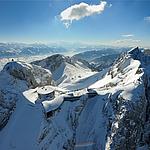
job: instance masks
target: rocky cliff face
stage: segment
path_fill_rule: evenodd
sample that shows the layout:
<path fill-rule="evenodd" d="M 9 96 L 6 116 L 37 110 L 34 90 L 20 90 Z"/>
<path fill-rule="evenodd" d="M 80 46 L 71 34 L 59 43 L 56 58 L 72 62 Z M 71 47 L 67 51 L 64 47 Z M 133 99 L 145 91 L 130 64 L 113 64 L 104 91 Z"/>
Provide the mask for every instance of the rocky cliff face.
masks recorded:
<path fill-rule="evenodd" d="M 114 117 L 108 120 L 111 124 L 110 128 L 109 128 L 106 146 L 107 149 L 115 149 L 119 150 L 126 149 L 149 149 L 150 147 L 150 131 L 149 133 L 150 128 L 148 127 L 149 121 L 149 111 L 150 107 L 149 103 L 150 99 L 149 95 L 150 91 L 149 84 L 149 67 L 150 57 L 149 57 L 145 55 L 137 48 L 130 50 L 127 54 L 123 54 L 115 63 L 114 65 L 110 70 L 109 74 L 110 73 L 112 78 L 116 77 L 118 73 L 125 74 L 126 70 L 129 65 L 132 65 L 126 60 L 133 59 L 140 62 L 140 64 L 136 70 L 135 75 L 134 73 L 131 77 L 135 79 L 133 80 L 129 77 L 128 80 L 132 80 L 135 86 L 130 89 L 125 90 L 125 89 L 118 94 L 116 96 L 116 93 L 111 95 L 109 99 L 109 103 L 111 103 L 114 113 Z M 141 74 L 143 75 L 138 78 L 135 76 Z M 132 94 L 130 98 L 127 97 L 127 94 Z M 131 71 L 134 68 L 130 68 Z M 129 83 L 129 87 L 131 84 L 133 83 Z"/>
<path fill-rule="evenodd" d="M 0 93 L 0 130 L 6 125 L 9 119 L 9 118 L 14 110 L 16 105 L 17 98 L 17 94 L 10 92 L 12 91 L 2 90 L 1 88 Z"/>

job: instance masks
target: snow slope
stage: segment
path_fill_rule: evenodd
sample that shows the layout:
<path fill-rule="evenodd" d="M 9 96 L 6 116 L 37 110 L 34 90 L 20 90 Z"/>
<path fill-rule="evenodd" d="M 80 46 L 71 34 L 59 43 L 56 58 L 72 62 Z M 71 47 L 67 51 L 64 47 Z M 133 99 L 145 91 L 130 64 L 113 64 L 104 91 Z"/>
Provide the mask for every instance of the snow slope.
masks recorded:
<path fill-rule="evenodd" d="M 92 72 L 90 68 L 89 69 L 90 65 L 86 62 L 84 62 L 79 60 L 75 60 L 69 57 L 64 56 L 59 54 L 55 54 L 57 55 L 53 55 L 42 60 L 33 62 L 33 64 L 35 64 L 47 69 L 49 69 L 52 73 L 52 77 L 56 84 L 56 85 L 60 85 L 58 86 L 63 87 L 62 84 L 68 84 L 76 81 L 80 79 L 80 78 L 87 77 L 91 75 L 96 73 L 97 72 Z"/>
<path fill-rule="evenodd" d="M 5 127 L 0 134 L 1 134 L 0 139 L 0 145 L 1 149 L 5 149 L 10 150 L 15 149 L 20 150 L 33 149 L 38 149 L 38 140 L 37 142 L 40 127 L 44 118 L 44 116 L 40 107 L 40 105 L 34 105 L 28 102 L 22 97 L 21 96 L 21 101 L 18 101 L 15 112 L 12 115 L 10 119 L 8 124 Z"/>
<path fill-rule="evenodd" d="M 94 74 L 87 77 L 82 77 L 84 78 L 78 79 L 78 80 L 71 83 L 64 84 L 64 83 L 59 86 L 63 87 L 65 89 L 72 90 L 70 91 L 77 90 L 78 90 L 86 88 L 90 86 L 94 83 L 98 81 L 103 78 L 103 77 L 107 72 L 108 70 L 106 69 L 102 71 Z"/>

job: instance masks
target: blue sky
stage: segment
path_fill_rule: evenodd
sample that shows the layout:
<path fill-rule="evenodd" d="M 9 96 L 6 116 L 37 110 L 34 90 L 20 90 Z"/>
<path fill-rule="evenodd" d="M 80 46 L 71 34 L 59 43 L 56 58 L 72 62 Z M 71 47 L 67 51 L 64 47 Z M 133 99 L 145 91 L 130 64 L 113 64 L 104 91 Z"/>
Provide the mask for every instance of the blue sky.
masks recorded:
<path fill-rule="evenodd" d="M 73 6 L 76 4 L 78 5 L 82 2 L 88 6 L 95 5 L 100 5 L 100 0 L 0 0 L 0 41 L 3 42 L 47 42 L 45 43 L 54 42 L 64 41 L 75 42 L 80 42 L 100 44 L 113 45 L 122 45 L 120 46 L 129 45 L 150 46 L 150 0 L 106 0 L 106 5 L 104 9 L 99 13 L 92 13 L 84 17 L 78 19 L 73 19 L 68 28 L 64 24 L 63 20 L 60 19 L 60 15 L 64 10 Z M 83 10 L 79 15 L 83 12 L 84 14 Z"/>

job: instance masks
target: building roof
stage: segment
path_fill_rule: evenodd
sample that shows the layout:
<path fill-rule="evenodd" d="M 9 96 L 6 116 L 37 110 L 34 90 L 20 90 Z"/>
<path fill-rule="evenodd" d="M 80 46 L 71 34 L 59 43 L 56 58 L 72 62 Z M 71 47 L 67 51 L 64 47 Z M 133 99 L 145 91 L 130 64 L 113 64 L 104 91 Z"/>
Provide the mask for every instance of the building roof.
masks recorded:
<path fill-rule="evenodd" d="M 44 87 L 41 87 L 37 89 L 37 93 L 42 95 L 49 94 L 55 91 L 53 90 L 55 89 L 53 89 L 49 87 L 48 88 Z"/>

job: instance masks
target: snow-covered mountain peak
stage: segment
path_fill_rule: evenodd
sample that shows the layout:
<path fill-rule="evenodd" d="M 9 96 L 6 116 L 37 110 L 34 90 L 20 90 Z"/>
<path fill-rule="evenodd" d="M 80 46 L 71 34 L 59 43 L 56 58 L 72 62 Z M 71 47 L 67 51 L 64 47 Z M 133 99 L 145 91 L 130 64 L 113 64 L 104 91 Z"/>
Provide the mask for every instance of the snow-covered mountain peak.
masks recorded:
<path fill-rule="evenodd" d="M 39 66 L 29 64 L 24 62 L 18 61 L 13 61 L 6 64 L 1 72 L 1 75 L 6 74 L 10 76 L 10 78 L 12 78 L 16 81 L 18 81 L 24 83 L 26 82 L 27 87 L 35 87 L 45 85 L 50 85 L 52 82 L 52 76 L 50 71 Z"/>
<path fill-rule="evenodd" d="M 61 65 L 65 63 L 65 62 L 69 62 L 70 58 L 69 60 L 69 56 L 68 58 L 60 54 L 57 54 L 53 55 L 41 60 L 33 62 L 33 64 L 36 64 L 43 67 L 44 68 L 46 68 L 52 71 L 53 72 Z"/>
<path fill-rule="evenodd" d="M 86 65 L 88 64 L 83 64 L 85 63 L 83 61 L 72 58 L 68 56 L 65 56 L 61 54 L 55 54 L 53 55 L 41 60 L 33 62 L 33 64 L 36 64 L 43 67 L 43 68 L 47 68 L 53 72 L 61 65 L 64 64 L 64 65 L 68 64 L 76 66 L 77 63 L 82 65 L 82 66 L 84 65 L 84 67 L 88 68 Z"/>
<path fill-rule="evenodd" d="M 4 66 L 4 70 L 5 70 L 10 73 L 11 73 L 12 70 L 16 70 L 19 69 L 17 70 L 24 69 L 28 70 L 32 69 L 32 65 L 28 64 L 24 62 L 18 62 L 20 61 L 16 62 L 18 61 L 13 61 L 8 63 Z"/>
<path fill-rule="evenodd" d="M 75 59 L 68 56 L 65 56 L 60 54 L 56 54 L 54 55 L 53 55 L 44 59 L 33 62 L 31 63 L 40 66 L 51 71 L 52 75 L 52 77 L 56 83 L 57 85 L 65 82 L 67 83 L 71 83 L 79 79 L 80 78 L 87 76 L 94 73 L 92 71 L 90 68 L 90 66 L 87 61 Z"/>
<path fill-rule="evenodd" d="M 126 77 L 128 77 L 132 75 L 136 75 L 142 73 L 141 65 L 142 61 L 141 63 L 140 59 L 143 54 L 138 48 L 135 48 L 130 51 L 126 53 L 121 54 L 120 56 L 113 64 L 110 68 L 107 74 L 108 75 L 110 75 L 111 79 L 115 78 L 116 77 L 121 80 L 122 80 Z"/>

